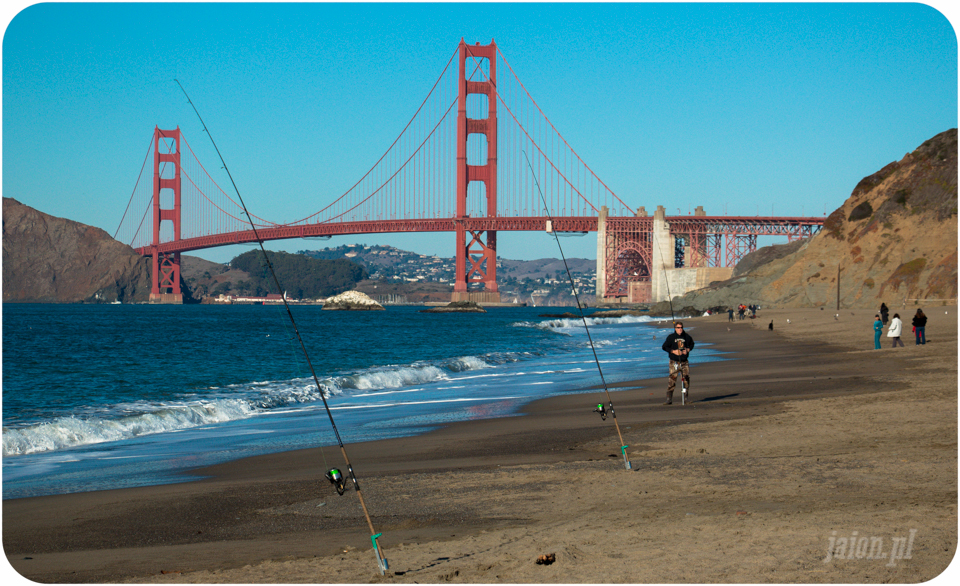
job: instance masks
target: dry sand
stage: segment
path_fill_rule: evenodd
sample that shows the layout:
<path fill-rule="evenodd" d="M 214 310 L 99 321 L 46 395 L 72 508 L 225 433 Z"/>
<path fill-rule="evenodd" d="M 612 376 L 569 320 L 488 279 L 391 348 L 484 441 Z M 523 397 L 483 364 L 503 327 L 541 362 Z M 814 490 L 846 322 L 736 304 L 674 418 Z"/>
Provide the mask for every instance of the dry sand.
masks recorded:
<path fill-rule="evenodd" d="M 928 307 L 927 346 L 914 346 L 909 324 L 914 310 L 898 311 L 905 322 L 905 348 L 873 350 L 872 311 L 764 310 L 758 319 L 727 324 L 726 315 L 684 320 L 694 339 L 730 353 L 727 361 L 693 364 L 692 405 L 662 407 L 665 378 L 619 385 L 612 395 L 633 470 L 625 470 L 614 425 L 589 411 L 603 393 L 568 396 L 534 402 L 523 417 L 461 423 L 419 438 L 347 445 L 391 569 L 380 577 L 355 492 L 338 497 L 322 477 L 319 452 L 307 450 L 244 460 L 205 471 L 211 478 L 172 486 L 4 501 L 3 542 L 10 564 L 23 575 L 38 582 L 282 583 L 309 582 L 485 583 L 714 582 L 922 582 L 940 575 L 954 559 L 957 541 L 957 309 Z M 554 564 L 537 565 L 537 556 L 554 552 Z"/>

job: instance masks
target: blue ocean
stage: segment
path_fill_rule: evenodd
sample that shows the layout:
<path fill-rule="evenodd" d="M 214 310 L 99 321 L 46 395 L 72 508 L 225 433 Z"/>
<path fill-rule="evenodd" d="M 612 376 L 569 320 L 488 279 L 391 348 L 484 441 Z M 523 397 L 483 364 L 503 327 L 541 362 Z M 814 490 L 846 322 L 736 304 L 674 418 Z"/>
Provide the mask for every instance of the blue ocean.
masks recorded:
<path fill-rule="evenodd" d="M 4 499 L 180 482 L 186 470 L 255 455 L 337 443 L 319 393 L 324 392 L 344 443 L 417 435 L 454 421 L 515 416 L 526 402 L 559 394 L 587 392 L 585 407 L 604 399 L 601 391 L 587 389 L 601 382 L 588 333 L 608 383 L 666 374 L 661 345 L 670 322 L 651 317 L 587 318 L 588 331 L 581 320 L 538 317 L 577 309 L 524 307 L 490 308 L 486 314 L 425 314 L 422 307 L 388 306 L 386 311 L 366 312 L 323 311 L 317 306 L 295 306 L 291 308 L 320 385 L 318 389 L 285 309 L 281 306 L 3 304 L 2 389 L 2 495 Z M 711 361 L 712 351 L 701 343 L 695 361 Z"/>

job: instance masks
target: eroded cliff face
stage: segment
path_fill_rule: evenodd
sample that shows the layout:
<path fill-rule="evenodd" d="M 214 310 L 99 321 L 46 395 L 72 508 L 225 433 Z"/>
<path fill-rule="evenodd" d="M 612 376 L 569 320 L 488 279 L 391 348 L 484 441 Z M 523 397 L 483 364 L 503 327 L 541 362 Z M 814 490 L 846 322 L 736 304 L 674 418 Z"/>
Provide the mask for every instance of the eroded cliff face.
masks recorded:
<path fill-rule="evenodd" d="M 11 198 L 3 198 L 3 233 L 2 237 L 3 287 L 2 298 L 4 302 L 114 302 L 139 302 L 148 300 L 150 289 L 150 260 L 141 257 L 131 248 L 114 240 L 103 230 L 40 212 Z"/>
<path fill-rule="evenodd" d="M 757 265 L 741 276 L 686 295 L 678 303 L 703 308 L 740 303 L 757 303 L 772 307 L 836 306 L 839 267 L 841 307 L 874 308 L 882 302 L 899 304 L 906 299 L 911 306 L 916 298 L 925 301 L 957 298 L 957 219 L 957 129 L 951 129 L 932 138 L 900 160 L 861 180 L 845 203 L 828 217 L 822 231 L 791 254 L 767 263 Z"/>

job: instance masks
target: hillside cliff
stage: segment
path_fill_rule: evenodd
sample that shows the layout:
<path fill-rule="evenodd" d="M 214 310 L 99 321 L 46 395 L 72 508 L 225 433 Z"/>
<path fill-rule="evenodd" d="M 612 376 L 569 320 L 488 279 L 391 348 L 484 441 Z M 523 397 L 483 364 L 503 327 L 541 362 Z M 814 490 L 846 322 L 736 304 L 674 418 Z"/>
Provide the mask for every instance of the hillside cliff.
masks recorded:
<path fill-rule="evenodd" d="M 2 220 L 3 302 L 110 302 L 118 300 L 125 302 L 148 301 L 150 289 L 150 260 L 141 257 L 131 248 L 114 240 L 103 230 L 40 212 L 11 198 L 2 198 Z"/>
<path fill-rule="evenodd" d="M 935 136 L 910 153 L 860 181 L 844 204 L 827 217 L 822 232 L 798 245 L 798 250 L 766 262 L 748 256 L 742 262 L 752 264 L 748 271 L 737 270 L 733 278 L 690 293 L 673 302 L 674 306 L 710 307 L 757 303 L 769 307 L 811 307 L 836 305 L 838 270 L 840 281 L 840 306 L 852 308 L 875 308 L 885 301 L 888 305 L 957 298 L 957 235 L 957 129 L 952 129 Z"/>

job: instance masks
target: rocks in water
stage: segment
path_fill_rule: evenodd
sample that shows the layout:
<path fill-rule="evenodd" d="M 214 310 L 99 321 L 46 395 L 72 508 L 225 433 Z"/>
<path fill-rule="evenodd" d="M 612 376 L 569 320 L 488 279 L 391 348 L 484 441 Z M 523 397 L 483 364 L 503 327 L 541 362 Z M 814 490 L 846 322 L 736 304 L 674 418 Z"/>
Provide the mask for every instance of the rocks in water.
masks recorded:
<path fill-rule="evenodd" d="M 384 310 L 385 308 L 365 294 L 358 291 L 348 291 L 329 298 L 323 304 L 323 310 Z"/>
<path fill-rule="evenodd" d="M 423 313 L 458 313 L 463 312 L 486 313 L 486 310 L 475 302 L 469 301 L 455 301 L 457 302 L 452 302 L 445 306 L 437 307 L 419 311 Z"/>
<path fill-rule="evenodd" d="M 589 317 L 600 318 L 615 318 L 627 316 L 639 316 L 648 315 L 648 312 L 635 309 L 630 309 L 626 310 L 610 310 L 598 311 L 590 315 Z"/>

